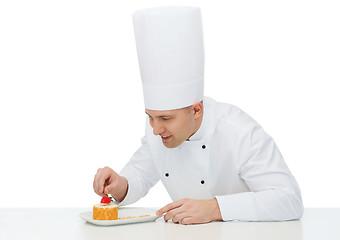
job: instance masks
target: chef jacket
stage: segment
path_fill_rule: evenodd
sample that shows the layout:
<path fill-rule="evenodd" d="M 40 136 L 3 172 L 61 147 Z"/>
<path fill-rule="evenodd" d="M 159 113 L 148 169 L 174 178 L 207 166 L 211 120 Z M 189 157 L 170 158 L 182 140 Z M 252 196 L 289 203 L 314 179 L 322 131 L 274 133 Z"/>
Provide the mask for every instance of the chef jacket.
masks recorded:
<path fill-rule="evenodd" d="M 119 205 L 126 205 L 135 202 L 147 194 L 150 188 L 161 180 L 173 201 L 185 198 L 200 199 L 217 199 L 223 221 L 239 220 L 244 221 L 278 221 L 300 219 L 303 213 L 303 207 L 300 190 L 296 181 L 283 159 L 272 137 L 267 134 L 260 125 L 244 112 L 232 104 L 220 103 L 208 97 L 203 98 L 203 120 L 198 131 L 176 148 L 166 148 L 163 144 L 160 136 L 155 136 L 148 120 L 146 124 L 145 135 L 142 139 L 142 144 L 119 174 L 128 180 L 128 191 L 126 197 Z"/>

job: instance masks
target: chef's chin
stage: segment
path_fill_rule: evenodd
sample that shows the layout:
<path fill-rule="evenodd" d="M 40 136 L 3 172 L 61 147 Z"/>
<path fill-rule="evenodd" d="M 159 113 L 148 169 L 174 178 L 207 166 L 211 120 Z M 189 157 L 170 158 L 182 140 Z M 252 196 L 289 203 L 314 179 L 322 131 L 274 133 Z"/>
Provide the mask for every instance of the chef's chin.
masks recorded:
<path fill-rule="evenodd" d="M 174 148 L 171 143 L 162 141 L 163 145 L 168 148 Z"/>
<path fill-rule="evenodd" d="M 180 144 L 171 142 L 167 142 L 163 141 L 163 145 L 168 148 L 174 148 L 178 147 L 181 143 Z"/>

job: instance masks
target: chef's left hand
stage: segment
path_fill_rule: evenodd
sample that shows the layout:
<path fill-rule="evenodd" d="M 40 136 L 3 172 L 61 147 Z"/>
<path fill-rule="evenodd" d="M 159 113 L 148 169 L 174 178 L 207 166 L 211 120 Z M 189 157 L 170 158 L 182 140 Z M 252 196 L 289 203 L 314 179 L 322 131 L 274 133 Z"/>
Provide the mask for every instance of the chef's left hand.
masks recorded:
<path fill-rule="evenodd" d="M 222 220 L 222 218 L 218 204 L 217 199 L 205 200 L 186 199 L 182 199 L 169 204 L 162 208 L 157 211 L 157 215 L 160 216 L 166 213 L 164 216 L 164 219 L 166 222 L 172 218 L 172 222 L 176 223 L 180 223 L 185 225 L 187 224 L 191 224 L 206 223 L 217 220 Z"/>

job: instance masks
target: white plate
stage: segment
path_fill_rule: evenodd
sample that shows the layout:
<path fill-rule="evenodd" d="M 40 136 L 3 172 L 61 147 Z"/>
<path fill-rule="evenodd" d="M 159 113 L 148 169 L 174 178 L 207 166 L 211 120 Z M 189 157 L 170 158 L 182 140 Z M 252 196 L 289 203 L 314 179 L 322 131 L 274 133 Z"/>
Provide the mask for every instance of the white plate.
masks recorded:
<path fill-rule="evenodd" d="M 94 220 L 93 217 L 93 212 L 91 211 L 80 213 L 79 217 L 86 221 L 96 225 L 106 226 L 117 225 L 136 223 L 147 222 L 154 221 L 160 217 L 161 216 L 156 216 L 156 211 L 155 209 L 145 208 L 138 208 L 127 207 L 123 208 L 118 208 L 118 218 L 134 217 L 132 218 L 113 220 Z M 143 216 L 141 215 L 151 215 L 149 216 L 140 217 L 138 216 Z"/>

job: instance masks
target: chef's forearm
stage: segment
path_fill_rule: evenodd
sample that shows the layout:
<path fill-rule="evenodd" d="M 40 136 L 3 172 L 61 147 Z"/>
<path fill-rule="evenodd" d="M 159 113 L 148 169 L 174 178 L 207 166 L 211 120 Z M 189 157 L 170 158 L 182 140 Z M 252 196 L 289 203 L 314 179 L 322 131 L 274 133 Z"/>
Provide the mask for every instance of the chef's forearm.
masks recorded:
<path fill-rule="evenodd" d="M 300 197 L 296 194 L 292 192 L 276 189 L 272 190 L 269 190 L 257 192 L 247 192 L 216 197 L 220 208 L 222 217 L 224 221 L 240 220 L 241 221 L 282 221 L 300 219 L 303 213 L 303 205 Z"/>

